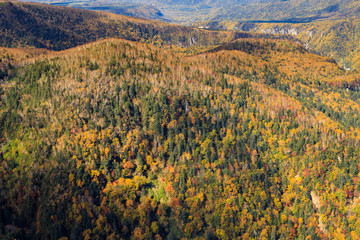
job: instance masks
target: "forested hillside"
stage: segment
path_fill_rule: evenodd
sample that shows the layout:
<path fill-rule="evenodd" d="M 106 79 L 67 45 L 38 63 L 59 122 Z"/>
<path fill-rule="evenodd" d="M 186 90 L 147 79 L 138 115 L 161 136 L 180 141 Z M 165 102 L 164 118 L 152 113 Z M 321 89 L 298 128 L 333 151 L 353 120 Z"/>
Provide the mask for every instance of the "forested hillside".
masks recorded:
<path fill-rule="evenodd" d="M 316 21 L 311 23 L 297 24 L 269 24 L 265 23 L 259 24 L 255 32 L 282 34 L 289 34 L 299 39 L 303 42 L 307 44 L 308 48 L 322 55 L 335 58 L 339 64 L 352 70 L 355 69 L 359 69 L 360 65 L 360 60 L 359 56 L 360 50 L 359 46 L 360 34 L 359 29 L 360 21 L 352 19 L 350 20 L 326 21 Z"/>
<path fill-rule="evenodd" d="M 195 52 L 240 38 L 268 38 L 287 39 L 294 40 L 294 38 L 287 36 L 273 36 L 269 34 L 260 34 L 240 32 L 220 31 L 212 31 L 164 23 L 156 21 L 98 12 L 32 3 L 25 3 L 14 1 L 0 0 L 0 42 L 0 46 L 5 47 L 30 47 L 43 48 L 53 50 L 62 50 L 109 37 L 114 37 L 134 41 L 152 44 L 159 47 L 176 49 L 179 51 L 188 53 Z"/>
<path fill-rule="evenodd" d="M 247 21 L 276 21 L 301 23 L 302 22 L 309 22 L 320 19 L 346 19 L 356 17 L 357 19 L 359 13 L 360 5 L 359 1 L 355 0 L 284 0 L 251 0 L 249 1 L 236 1 L 235 3 L 231 3 L 227 6 L 218 10 L 212 17 L 212 20 L 225 20 L 232 21 L 236 20 Z"/>
<path fill-rule="evenodd" d="M 357 18 L 360 10 L 360 3 L 356 0 L 220 0 L 124 0 L 104 0 L 100 1 L 84 0 L 80 1 L 64 0 L 32 0 L 30 1 L 61 5 L 79 8 L 87 8 L 91 9 L 94 6 L 98 5 L 106 6 L 103 11 L 111 11 L 115 13 L 119 5 L 130 5 L 137 6 L 141 5 L 145 8 L 150 5 L 156 8 L 164 15 L 163 18 L 176 23 L 190 24 L 196 21 L 266 21 L 305 22 L 309 22 L 319 19 L 342 19 Z M 157 20 L 159 16 L 150 14 L 154 11 L 149 7 L 149 15 Z M 142 16 L 144 12 L 140 11 L 138 16 Z"/>
<path fill-rule="evenodd" d="M 265 22 L 237 22 L 227 21 L 219 22 L 215 21 L 209 22 L 200 22 L 194 25 L 216 30 L 217 29 L 239 30 L 251 32 L 284 35 L 290 35 L 302 41 L 308 49 L 319 54 L 336 59 L 339 65 L 343 66 L 352 70 L 359 69 L 360 66 L 359 51 L 360 53 L 359 44 L 360 35 L 359 30 L 359 19 L 348 19 L 346 20 L 330 20 L 315 21 L 308 23 L 297 23 Z"/>
<path fill-rule="evenodd" d="M 284 40 L 242 39 L 201 54 L 185 57 L 172 50 L 157 49 L 150 45 L 115 39 L 108 39 L 39 57 L 30 64 L 14 69 L 10 78 L 1 85 L 0 96 L 0 187 L 0 236 L 4 239 L 121 239 L 178 239 L 182 238 L 215 239 L 257 238 L 262 239 L 329 239 L 356 238 L 359 234 L 359 198 L 360 194 L 359 161 L 359 75 L 347 75 L 332 60 L 309 53 L 304 47 Z"/>
<path fill-rule="evenodd" d="M 358 67 L 358 20 L 316 21 L 309 23 L 210 22 L 220 27 L 245 30 L 249 32 L 206 30 L 111 14 L 31 3 L 0 0 L 0 239 L 264 239 L 360 239 L 360 72 L 346 70 L 337 63 L 353 68 Z M 310 12 L 328 9 L 316 15 L 336 18 L 349 9 L 340 4 L 334 8 L 338 1 L 308 1 Z M 233 1 L 244 6 L 294 6 L 305 1 L 266 1 Z M 220 1 L 185 1 L 157 1 L 169 6 L 192 5 L 217 7 Z M 352 12 L 357 12 L 356 1 L 345 1 Z M 334 58 L 316 55 L 316 51 Z M 273 7 L 271 15 L 279 9 Z"/>
<path fill-rule="evenodd" d="M 176 49 L 181 52 L 193 53 L 241 38 L 279 38 L 302 42 L 310 50 L 318 54 L 334 58 L 341 67 L 352 69 L 358 69 L 360 65 L 359 54 L 359 21 L 350 13 L 344 13 L 345 6 L 341 5 L 330 13 L 343 12 L 340 16 L 315 18 L 304 23 L 300 20 L 260 20 L 264 18 L 254 16 L 254 22 L 239 22 L 238 18 L 224 19 L 220 17 L 207 21 L 203 18 L 198 22 L 193 24 L 194 28 L 169 24 L 160 22 L 98 12 L 30 3 L 0 0 L 0 46 L 7 47 L 25 47 L 29 46 L 54 50 L 62 50 L 109 37 L 113 37 L 152 44 L 159 47 Z M 108 11 L 112 6 L 115 13 L 117 9 L 109 2 L 104 3 L 92 2 L 80 8 Z M 268 6 L 270 16 L 282 16 L 269 10 L 277 10 Z M 358 11 L 355 3 L 348 3 L 352 11 Z M 137 16 L 151 17 L 145 11 Z M 291 0 L 280 4 L 295 4 Z M 216 2 L 208 3 L 213 7 L 218 6 Z M 278 4 L 278 2 L 271 2 L 262 4 Z M 213 31 L 198 28 L 214 29 Z M 322 3 L 323 8 L 328 3 Z M 190 16 L 182 16 L 183 19 Z M 234 9 L 238 9 L 235 5 Z"/>
<path fill-rule="evenodd" d="M 3 1 L 0 4 L 0 30 L 3 34 L 0 35 L 0 45 L 6 47 L 31 46 L 56 50 L 61 50 L 76 46 L 103 38 L 110 37 L 116 37 L 136 41 L 147 42 L 160 46 L 164 45 L 178 47 L 187 47 L 195 45 L 200 47 L 218 44 L 232 40 L 237 37 L 233 34 L 228 32 L 222 33 L 218 32 L 206 31 L 185 27 L 167 24 L 141 19 L 90 11 L 30 3 Z"/>

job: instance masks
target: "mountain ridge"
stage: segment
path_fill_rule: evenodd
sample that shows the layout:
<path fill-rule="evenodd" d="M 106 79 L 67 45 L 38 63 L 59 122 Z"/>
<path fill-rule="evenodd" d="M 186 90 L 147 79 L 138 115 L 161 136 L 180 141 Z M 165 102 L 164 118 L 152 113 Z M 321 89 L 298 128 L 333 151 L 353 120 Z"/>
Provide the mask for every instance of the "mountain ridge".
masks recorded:
<path fill-rule="evenodd" d="M 0 10 L 1 31 L 6 34 L 0 35 L 0 45 L 5 47 L 26 45 L 55 50 L 59 50 L 72 47 L 102 38 L 115 37 L 136 41 L 151 43 L 158 46 L 183 48 L 192 47 L 207 48 L 205 47 L 221 44 L 239 38 L 254 37 L 285 38 L 291 39 L 291 37 L 274 37 L 270 35 L 240 32 L 220 31 L 213 31 L 183 26 L 174 25 L 152 20 L 148 20 L 92 11 L 46 5 L 17 2 L 3 2 L 4 6 Z"/>
<path fill-rule="evenodd" d="M 209 46 L 213 46 L 234 40 L 235 38 L 245 36 L 237 31 L 246 31 L 251 33 L 292 35 L 285 38 L 300 42 L 316 53 L 333 58 L 344 68 L 354 70 L 360 68 L 359 51 L 356 40 L 359 36 L 357 14 L 360 8 L 357 3 L 350 0 L 342 4 L 338 1 L 326 2 L 321 2 L 322 5 L 316 6 L 315 1 L 309 4 L 315 9 L 320 8 L 326 10 L 314 10 L 314 14 L 293 17 L 289 16 L 285 17 L 280 14 L 274 14 L 279 18 L 265 18 L 255 15 L 251 18 L 244 19 L 234 18 L 230 15 L 228 19 L 220 17 L 216 18 L 198 19 L 192 18 L 196 22 L 191 25 L 199 30 L 171 25 L 165 25 L 160 22 L 147 21 L 143 19 L 136 19 L 130 20 L 120 16 L 102 14 L 93 12 L 85 13 L 92 16 L 85 17 L 82 24 L 88 25 L 89 32 L 84 32 L 79 24 L 72 25 L 61 18 L 57 20 L 66 28 L 60 30 L 57 25 L 48 25 L 44 23 L 40 26 L 32 26 L 36 29 L 42 28 L 55 32 L 65 39 L 52 38 L 46 33 L 41 36 L 30 36 L 30 41 L 22 37 L 32 30 L 23 31 L 20 23 L 14 32 L 15 36 L 6 38 L 4 33 L 1 45 L 9 47 L 13 39 L 21 39 L 23 45 L 30 45 L 43 48 L 57 49 L 64 48 L 64 44 L 67 40 L 67 48 L 73 47 L 77 44 L 85 44 L 89 39 L 96 40 L 100 38 L 115 37 L 146 42 L 151 42 L 158 46 L 177 48 L 186 52 L 194 53 L 196 48 L 205 49 Z M 287 1 L 282 4 L 300 5 L 306 8 L 302 1 Z M 277 1 L 263 1 L 258 4 L 278 4 Z M 171 13 L 176 15 L 180 8 L 174 5 Z M 185 19 L 195 13 L 190 11 L 189 15 L 183 14 L 178 16 Z M 29 22 L 39 16 L 29 13 Z M 275 16 L 270 12 L 280 10 L 269 7 L 269 16 Z M 212 6 L 216 6 L 217 1 L 206 1 Z M 206 29 L 210 30 L 223 31 L 213 33 L 202 31 Z M 3 32 L 7 31 L 4 27 L 6 22 L 2 21 Z M 223 30 L 236 30 L 232 33 L 227 33 Z M 92 20 L 100 22 L 96 25 L 92 24 Z M 112 2 L 106 2 L 106 6 L 110 6 Z M 140 2 L 134 2 L 135 6 L 139 6 Z M 237 11 L 237 7 L 233 6 L 233 11 Z M 215 10 L 209 10 L 216 15 Z M 343 42 L 337 45 L 333 42 Z M 69 18 L 71 10 L 63 10 L 69 12 Z M 191 50 L 186 48 L 192 45 Z M 157 7 L 156 2 L 152 6 Z M 43 22 L 40 17 L 39 23 Z M 257 35 L 263 38 L 264 35 Z M 71 21 L 76 22 L 76 18 Z M 20 31 L 22 36 L 18 36 Z M 14 23 L 19 20 L 15 19 Z"/>
<path fill-rule="evenodd" d="M 359 38 L 359 20 L 355 19 L 353 20 L 337 20 L 329 21 L 327 20 L 315 21 L 308 23 L 293 23 L 271 22 L 261 22 L 257 21 L 249 22 L 205 22 L 196 24 L 195 26 L 202 26 L 211 29 L 230 29 L 261 33 L 266 33 L 280 35 L 291 35 L 300 40 L 306 47 L 312 51 L 325 56 L 332 57 L 343 67 L 353 70 L 359 69 L 360 64 L 358 56 L 359 48 L 357 43 Z"/>
<path fill-rule="evenodd" d="M 130 3 L 144 5 L 151 5 L 156 7 L 171 21 L 180 22 L 190 24 L 196 21 L 210 21 L 214 20 L 219 21 L 274 21 L 288 21 L 307 22 L 319 19 L 340 19 L 344 18 L 357 17 L 360 10 L 360 2 L 352 0 L 341 1 L 337 0 L 327 1 L 309 1 L 301 0 L 281 1 L 277 0 L 263 1 L 252 0 L 248 1 L 239 0 L 235 1 L 159 1 L 146 0 L 148 1 L 129 0 Z M 93 4 L 91 1 L 82 3 L 77 6 Z M 70 1 L 64 1 L 69 6 L 76 6 Z M 116 6 L 116 3 L 109 2 L 110 5 Z"/>

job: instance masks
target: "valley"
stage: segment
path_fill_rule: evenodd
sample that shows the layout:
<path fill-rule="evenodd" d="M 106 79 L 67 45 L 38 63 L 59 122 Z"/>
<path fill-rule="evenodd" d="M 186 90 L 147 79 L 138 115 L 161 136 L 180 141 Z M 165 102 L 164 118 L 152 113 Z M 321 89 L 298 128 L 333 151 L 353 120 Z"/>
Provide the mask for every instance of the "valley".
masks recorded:
<path fill-rule="evenodd" d="M 331 21 L 327 20 L 322 20 L 320 21 L 313 21 L 309 23 L 294 23 L 272 22 L 261 22 L 257 21 L 251 22 L 200 22 L 193 25 L 202 28 L 219 30 L 230 29 L 237 31 L 243 31 L 255 33 L 282 35 L 290 35 L 299 40 L 311 51 L 318 54 L 334 58 L 338 63 L 341 66 L 349 70 L 354 70 L 359 69 L 359 64 L 360 64 L 358 56 L 359 50 L 359 20 L 335 20 Z"/>
<path fill-rule="evenodd" d="M 329 1 L 315 1 L 293 0 L 286 1 L 278 0 L 257 1 L 259 0 L 246 1 L 242 0 L 232 1 L 145 1 L 135 0 L 83 1 L 79 2 L 65 1 L 49 1 L 35 0 L 33 1 L 63 6 L 69 6 L 77 8 L 102 11 L 170 22 L 178 24 L 195 26 L 204 29 L 246 31 L 261 33 L 284 34 L 291 35 L 304 43 L 309 49 L 315 53 L 334 58 L 338 64 L 346 69 L 355 70 L 359 68 L 358 32 L 360 5 L 359 1 L 350 0 L 342 1 L 335 0 Z"/>

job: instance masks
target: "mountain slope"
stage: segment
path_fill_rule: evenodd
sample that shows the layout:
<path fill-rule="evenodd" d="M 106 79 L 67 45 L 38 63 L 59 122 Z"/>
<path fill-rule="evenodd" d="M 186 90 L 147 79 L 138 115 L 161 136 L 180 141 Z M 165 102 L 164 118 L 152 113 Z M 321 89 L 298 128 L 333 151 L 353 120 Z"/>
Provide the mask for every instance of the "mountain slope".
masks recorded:
<path fill-rule="evenodd" d="M 212 1 L 205 0 L 195 1 L 190 0 L 172 1 L 153 0 L 143 1 L 131 0 L 129 1 L 138 4 L 151 4 L 155 6 L 170 20 L 179 22 L 188 23 L 201 20 L 234 21 L 247 21 L 251 20 L 260 21 L 278 21 L 307 22 L 319 19 L 341 19 L 353 17 L 357 17 L 360 10 L 360 5 L 359 1 L 353 0 L 347 0 L 343 1 L 337 0 L 326 1 L 312 0 L 289 0 L 285 1 L 281 0 L 252 0 L 220 1 L 216 0 Z"/>
<path fill-rule="evenodd" d="M 359 48 L 359 38 L 360 40 L 359 28 L 360 20 L 340 20 L 336 21 L 320 21 L 304 24 L 259 24 L 255 32 L 290 33 L 297 38 L 306 43 L 309 48 L 310 49 L 320 54 L 332 57 L 338 61 L 340 65 L 353 69 L 358 69 L 360 66 L 360 62 L 358 58 Z"/>
<path fill-rule="evenodd" d="M 55 2 L 50 5 L 60 6 L 64 6 L 82 9 L 100 11 L 129 16 L 157 20 L 168 21 L 161 12 L 161 11 L 152 5 L 148 4 L 129 3 L 129 2 L 122 3 L 118 1 L 113 1 L 99 2 L 95 1 L 83 2 L 85 1 L 79 2 L 71 2 L 67 1 L 62 3 L 58 1 Z M 43 3 L 48 3 L 47 1 Z"/>
<path fill-rule="evenodd" d="M 195 1 L 191 0 L 170 1 L 164 0 L 145 0 L 107 1 L 98 3 L 93 1 L 82 1 L 79 3 L 71 1 L 48 1 L 38 0 L 38 2 L 57 4 L 63 4 L 67 6 L 78 7 L 85 7 L 99 4 L 108 7 L 107 9 L 111 11 L 111 9 L 115 11 L 118 5 L 125 4 L 141 5 L 144 7 L 150 5 L 157 8 L 164 14 L 164 18 L 174 22 L 188 24 L 198 21 L 207 21 L 211 20 L 222 21 L 275 21 L 298 22 L 309 22 L 319 19 L 347 19 L 353 17 L 357 18 L 360 10 L 360 5 L 359 1 L 353 0 L 347 0 L 343 1 L 337 0 L 326 1 L 304 0 L 238 0 L 234 1 L 204 0 Z M 144 15 L 140 11 L 138 16 Z M 153 12 L 150 9 L 149 13 Z"/>
<path fill-rule="evenodd" d="M 15 2 L 1 2 L 0 28 L 4 33 L 0 38 L 4 46 L 10 41 L 15 46 L 39 46 L 62 51 L 28 48 L 0 48 L 0 239 L 271 239 L 358 239 L 360 235 L 360 73 L 344 71 L 332 58 L 320 56 L 310 52 L 292 37 L 230 31 L 211 31 L 89 11 Z M 247 28 L 262 32 L 283 31 L 296 32 L 279 23 L 275 29 L 271 23 L 248 23 Z M 310 25 L 298 31 L 298 36 L 310 34 L 311 29 Z M 333 35 L 324 22 L 315 27 Z M 339 27 L 346 31 L 354 26 L 339 22 Z M 219 1 L 206 1 L 206 4 L 215 4 Z M 259 1 L 259 5 L 274 1 Z"/>
<path fill-rule="evenodd" d="M 186 13 L 183 8 L 178 6 L 179 2 L 163 2 L 158 4 L 172 5 L 168 9 L 174 16 L 178 14 L 176 11 L 185 12 L 177 16 L 186 19 L 199 11 L 208 11 L 212 12 L 211 16 L 217 16 L 215 20 L 203 21 L 210 18 L 198 14 L 200 21 L 192 25 L 215 30 L 222 30 L 251 31 L 251 35 L 237 32 L 213 31 L 176 26 L 153 21 L 99 13 L 66 8 L 58 8 L 45 5 L 26 4 L 18 2 L 3 2 L 3 6 L 0 10 L 1 31 L 5 34 L 0 35 L 0 45 L 8 47 L 13 46 L 32 46 L 57 50 L 65 49 L 106 37 L 115 37 L 149 43 L 166 48 L 176 48 L 193 53 L 212 46 L 232 41 L 238 38 L 255 37 L 266 37 L 262 35 L 256 35 L 252 33 L 269 34 L 290 34 L 293 38 L 286 36 L 266 36 L 272 38 L 285 38 L 303 42 L 312 51 L 325 56 L 332 57 L 342 66 L 348 69 L 357 69 L 360 65 L 358 43 L 359 36 L 357 14 L 359 7 L 357 6 L 358 2 L 348 1 L 341 3 L 337 1 L 310 1 L 308 5 L 301 1 L 272 1 L 226 2 L 221 10 L 227 17 L 222 17 L 216 8 L 220 2 L 214 1 L 188 3 L 188 8 L 196 8 L 195 12 Z M 112 2 L 101 3 L 97 2 L 82 4 L 82 8 L 96 9 L 101 10 L 111 9 Z M 227 4 L 231 5 L 231 11 L 242 9 L 247 12 L 233 17 L 226 8 Z M 268 17 L 261 16 L 251 11 L 251 6 L 268 15 Z M 292 15 L 298 7 L 304 15 Z M 270 4 L 280 4 L 282 9 L 275 8 Z M 150 17 L 145 11 L 141 16 Z M 202 4 L 207 4 L 208 7 L 197 7 Z M 141 8 L 141 3 L 133 3 Z M 240 22 L 239 19 L 252 21 Z M 196 21 L 196 17 L 191 17 L 192 21 Z M 265 12 L 261 7 L 267 8 Z M 185 48 L 192 46 L 191 50 Z M 283 13 L 279 12 L 287 8 Z M 318 10 L 323 8 L 328 10 Z"/>
<path fill-rule="evenodd" d="M 352 70 L 360 68 L 359 53 L 359 45 L 358 43 L 360 38 L 359 31 L 359 20 L 352 20 L 314 21 L 310 23 L 277 23 L 249 22 L 220 22 L 198 23 L 202 26 L 213 29 L 233 29 L 252 32 L 273 34 L 280 35 L 290 35 L 300 40 L 312 51 L 322 55 L 334 58 L 340 65 Z"/>
<path fill-rule="evenodd" d="M 329 1 L 313 1 L 301 0 L 279 1 L 253 1 L 240 5 L 233 5 L 221 10 L 214 16 L 213 20 L 232 20 L 230 21 L 239 20 L 271 21 L 300 22 L 310 22 L 319 19 L 336 19 L 357 17 L 360 9 L 360 2 L 352 0 L 342 1 L 337 0 Z"/>
<path fill-rule="evenodd" d="M 149 41 L 160 45 L 164 43 L 170 45 L 188 46 L 191 44 L 189 38 L 199 35 L 208 35 L 206 33 L 184 27 L 164 24 L 159 22 L 155 22 L 115 15 L 69 8 L 51 6 L 39 4 L 32 4 L 6 1 L 1 3 L 0 14 L 1 30 L 4 34 L 1 35 L 1 45 L 8 47 L 22 45 L 27 45 L 58 50 L 76 46 L 102 38 L 111 37 L 116 37 L 133 40 L 141 41 Z M 219 42 L 225 35 L 215 33 L 212 35 L 223 35 L 219 37 L 215 36 L 209 41 Z M 191 37 L 186 37 L 188 32 Z M 202 37 L 200 40 L 207 37 Z"/>
<path fill-rule="evenodd" d="M 306 238 L 355 238 L 359 233 L 359 157 L 360 115 L 358 83 L 355 76 L 347 75 L 330 59 L 309 53 L 302 47 L 285 40 L 253 39 L 241 39 L 202 54 L 185 57 L 171 50 L 159 49 L 149 45 L 116 39 L 107 39 L 59 52 L 54 52 L 16 70 L 15 75 L 0 87 L 0 141 L 2 150 L 0 156 L 0 234 L 4 239 L 23 238 L 51 239 L 68 238 L 140 238 L 170 239 L 189 238 L 232 239 L 239 237 L 286 239 Z"/>
<path fill-rule="evenodd" d="M 45 48 L 53 50 L 62 50 L 100 39 L 110 37 L 115 37 L 129 40 L 149 43 L 167 48 L 185 48 L 189 47 L 198 48 L 203 48 L 228 42 L 238 38 L 261 37 L 273 37 L 269 35 L 237 32 L 217 31 L 210 31 L 182 26 L 173 25 L 160 22 L 105 13 L 61 7 L 51 6 L 43 4 L 27 3 L 7 1 L 1 1 L 0 16 L 0 30 L 3 34 L 0 35 L 0 46 L 8 47 L 25 46 L 33 46 L 39 48 Z"/>

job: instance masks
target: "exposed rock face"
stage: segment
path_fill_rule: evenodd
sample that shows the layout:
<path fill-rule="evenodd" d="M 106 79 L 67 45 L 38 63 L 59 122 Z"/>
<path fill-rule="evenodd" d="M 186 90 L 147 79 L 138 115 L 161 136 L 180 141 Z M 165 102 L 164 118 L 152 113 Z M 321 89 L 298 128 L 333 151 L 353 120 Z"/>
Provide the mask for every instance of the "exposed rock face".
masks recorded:
<path fill-rule="evenodd" d="M 316 191 L 311 191 L 310 196 L 311 194 L 312 203 L 315 205 L 317 214 L 318 216 L 319 221 L 319 225 L 318 225 L 320 229 L 323 233 L 327 234 L 329 232 L 326 229 L 325 225 L 322 220 L 321 215 L 319 212 L 321 203 L 320 201 L 320 197 L 314 192 Z"/>
<path fill-rule="evenodd" d="M 261 30 L 262 33 L 273 34 L 288 34 L 294 36 L 298 36 L 298 35 L 300 32 L 301 31 L 297 28 L 280 28 L 276 27 L 274 28 L 269 28 Z"/>
<path fill-rule="evenodd" d="M 311 194 L 312 201 L 318 211 L 320 208 L 320 197 L 318 196 L 317 195 L 314 191 L 311 191 L 310 196 Z"/>
<path fill-rule="evenodd" d="M 197 44 L 197 39 L 195 37 L 191 37 L 189 41 L 189 45 L 192 46 Z"/>
<path fill-rule="evenodd" d="M 309 38 L 312 38 L 314 36 L 315 32 L 311 30 L 312 31 L 307 31 L 307 36 L 308 34 Z"/>

